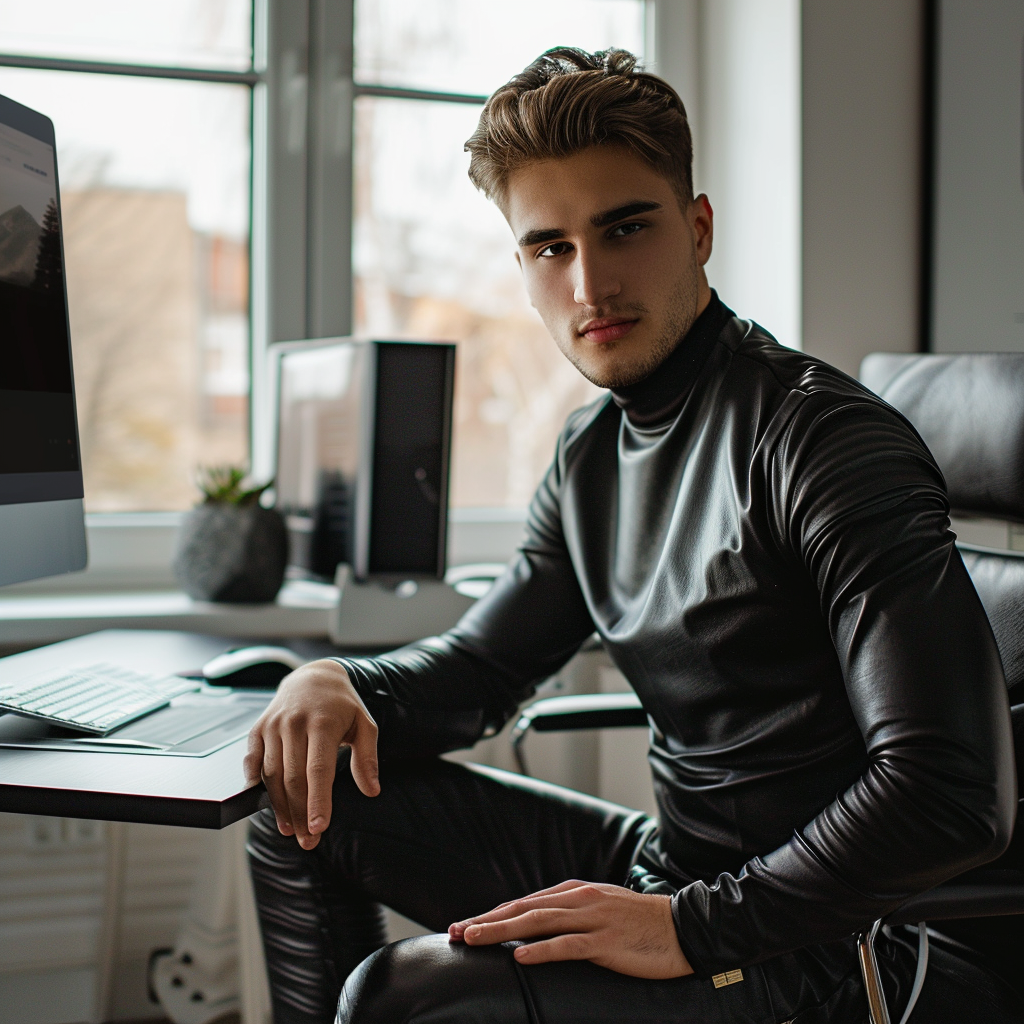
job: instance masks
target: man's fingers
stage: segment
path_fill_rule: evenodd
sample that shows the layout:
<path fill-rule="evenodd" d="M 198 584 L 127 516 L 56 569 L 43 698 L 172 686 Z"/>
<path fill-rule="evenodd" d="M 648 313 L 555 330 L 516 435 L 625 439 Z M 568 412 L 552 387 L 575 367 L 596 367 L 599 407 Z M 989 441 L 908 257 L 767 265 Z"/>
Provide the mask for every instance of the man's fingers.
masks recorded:
<path fill-rule="evenodd" d="M 542 897 L 551 894 L 566 892 L 566 891 L 595 884 L 589 882 L 577 879 L 569 879 L 558 884 L 529 894 L 526 898 Z"/>
<path fill-rule="evenodd" d="M 350 764 L 353 778 L 360 791 L 367 797 L 375 797 L 380 793 L 379 772 L 377 753 L 377 726 L 366 711 L 357 714 L 351 730 L 344 739 L 350 744 L 352 752 Z"/>
<path fill-rule="evenodd" d="M 279 734 L 273 733 L 264 739 L 264 752 L 261 771 L 275 814 L 279 831 L 284 835 L 294 835 L 294 830 L 291 823 L 289 806 L 283 782 L 283 762 L 281 742 Z"/>
<path fill-rule="evenodd" d="M 306 765 L 306 772 L 308 792 L 307 803 L 307 814 L 308 828 L 310 835 L 318 835 L 326 830 L 330 822 L 332 810 L 332 789 L 335 776 L 339 744 L 336 733 L 332 735 L 320 732 L 309 735 Z"/>
<path fill-rule="evenodd" d="M 595 944 L 591 935 L 575 933 L 561 935 L 527 944 L 516 948 L 514 954 L 516 961 L 526 964 L 536 964 L 557 961 L 590 959 L 594 956 Z"/>
<path fill-rule="evenodd" d="M 243 766 L 247 784 L 251 786 L 261 782 L 265 747 L 262 732 L 262 722 L 258 722 L 251 732 L 249 736 L 247 753 L 243 761 Z"/>
<path fill-rule="evenodd" d="M 564 892 L 572 889 L 591 884 L 577 879 L 570 879 L 551 887 L 546 888 L 512 900 L 500 904 L 487 913 L 493 913 L 504 908 L 517 904 L 522 904 L 524 901 L 551 894 Z M 471 920 L 482 919 L 483 915 L 479 918 L 475 918 Z"/>
<path fill-rule="evenodd" d="M 561 934 L 570 934 L 592 930 L 596 922 L 589 908 L 584 910 L 553 907 L 533 910 L 510 919 L 485 923 L 473 923 L 465 929 L 463 940 L 470 945 L 489 945 L 519 939 L 524 939 Z"/>
<path fill-rule="evenodd" d="M 286 677 L 261 720 L 251 733 L 244 765 L 247 779 L 254 783 L 262 774 L 283 835 L 296 835 L 304 849 L 312 849 L 330 822 L 332 793 L 338 748 L 343 741 L 353 747 L 352 774 L 361 792 L 374 797 L 379 791 L 375 725 L 342 667 L 331 660 L 308 663 Z"/>
<path fill-rule="evenodd" d="M 307 751 L 307 738 L 304 731 L 295 730 L 283 733 L 283 782 L 289 813 L 290 821 L 300 845 L 307 849 L 315 845 L 315 841 L 311 842 L 307 822 L 307 808 L 308 796 L 306 771 Z"/>
<path fill-rule="evenodd" d="M 501 904 L 492 910 L 480 915 L 452 924 L 449 929 L 449 934 L 459 938 L 464 930 L 471 925 L 511 919 L 532 910 L 552 907 L 573 908 L 585 905 L 594 895 L 592 883 L 571 880 L 561 884 L 518 899 Z"/>

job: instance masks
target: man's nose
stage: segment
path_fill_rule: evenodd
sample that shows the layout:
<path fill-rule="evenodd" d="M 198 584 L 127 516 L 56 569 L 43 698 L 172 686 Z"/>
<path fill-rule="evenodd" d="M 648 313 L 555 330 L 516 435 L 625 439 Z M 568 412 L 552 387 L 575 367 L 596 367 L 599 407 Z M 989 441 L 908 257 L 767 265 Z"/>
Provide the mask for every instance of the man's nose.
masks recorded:
<path fill-rule="evenodd" d="M 595 254 L 578 249 L 574 267 L 574 300 L 581 305 L 596 307 L 619 293 L 622 287 L 615 268 Z"/>

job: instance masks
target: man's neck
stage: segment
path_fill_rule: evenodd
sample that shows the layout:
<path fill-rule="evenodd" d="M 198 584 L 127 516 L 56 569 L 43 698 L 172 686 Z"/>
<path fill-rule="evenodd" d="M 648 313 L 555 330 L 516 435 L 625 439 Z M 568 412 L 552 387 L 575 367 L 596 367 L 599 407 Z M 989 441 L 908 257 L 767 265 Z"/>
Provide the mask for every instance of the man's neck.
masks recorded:
<path fill-rule="evenodd" d="M 624 412 L 632 425 L 641 429 L 650 429 L 666 423 L 673 419 L 683 406 L 725 322 L 733 313 L 722 303 L 711 289 L 707 287 L 702 308 L 689 329 L 668 357 L 644 379 L 635 384 L 611 390 L 614 401 Z"/>

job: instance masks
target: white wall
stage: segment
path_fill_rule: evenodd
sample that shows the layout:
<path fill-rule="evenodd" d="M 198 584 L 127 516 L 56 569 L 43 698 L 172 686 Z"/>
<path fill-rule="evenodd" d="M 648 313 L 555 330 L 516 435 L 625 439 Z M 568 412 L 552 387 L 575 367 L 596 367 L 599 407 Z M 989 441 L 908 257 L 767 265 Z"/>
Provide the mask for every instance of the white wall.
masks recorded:
<path fill-rule="evenodd" d="M 757 320 L 786 345 L 801 347 L 800 161 L 800 0 L 657 0 L 652 4 L 656 39 L 654 70 L 676 88 L 686 105 L 694 138 L 696 189 L 707 193 L 715 213 L 715 248 L 708 269 L 710 283 L 741 316 Z"/>
<path fill-rule="evenodd" d="M 946 0 L 938 5 L 940 34 L 937 91 L 934 258 L 933 262 L 931 341 L 934 352 L 1024 352 L 1024 204 L 1022 194 L 1022 38 L 1024 34 L 1024 4 L 1019 0 L 987 0 L 982 18 L 974 0 Z"/>
<path fill-rule="evenodd" d="M 701 10 L 701 115 L 702 145 L 696 167 L 696 188 L 707 193 L 715 212 L 715 247 L 708 269 L 709 280 L 725 302 L 741 316 L 758 321 L 787 346 L 801 347 L 800 147 L 800 0 L 706 0 Z"/>
<path fill-rule="evenodd" d="M 918 294 L 923 13 L 920 0 L 804 0 L 802 16 L 803 178 L 803 347 L 854 375 L 863 356 L 873 351 L 915 351 L 918 332 Z"/>
<path fill-rule="evenodd" d="M 757 320 L 786 344 L 799 345 L 853 374 L 870 351 L 914 351 L 918 341 L 918 303 L 923 0 L 650 0 L 657 42 L 652 69 L 676 87 L 686 104 L 694 132 L 696 187 L 707 191 L 716 213 L 715 251 L 708 269 L 711 282 L 740 314 Z"/>

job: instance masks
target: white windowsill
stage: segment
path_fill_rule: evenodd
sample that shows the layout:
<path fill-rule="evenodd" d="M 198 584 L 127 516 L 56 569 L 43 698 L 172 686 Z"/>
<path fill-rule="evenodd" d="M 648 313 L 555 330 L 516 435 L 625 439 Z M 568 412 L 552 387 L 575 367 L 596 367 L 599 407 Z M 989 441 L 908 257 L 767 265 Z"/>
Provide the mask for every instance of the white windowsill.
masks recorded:
<path fill-rule="evenodd" d="M 336 588 L 323 584 L 288 580 L 274 604 L 249 606 L 194 602 L 178 589 L 171 566 L 181 513 L 90 514 L 86 517 L 90 566 L 83 572 L 19 584 L 0 590 L 0 645 L 17 646 L 50 643 L 106 628 L 170 629 L 241 638 L 314 638 L 327 636 L 329 611 L 338 598 Z M 508 561 L 519 541 L 525 519 L 525 510 L 487 509 L 456 509 L 450 513 L 449 565 Z"/>
<path fill-rule="evenodd" d="M 14 645 L 50 643 L 107 628 L 168 629 L 239 638 L 326 638 L 329 614 L 337 599 L 337 589 L 328 585 L 289 580 L 282 589 L 275 603 L 263 605 L 239 605 L 196 602 L 180 591 L 160 591 L 9 595 L 0 596 L 0 644 Z"/>

